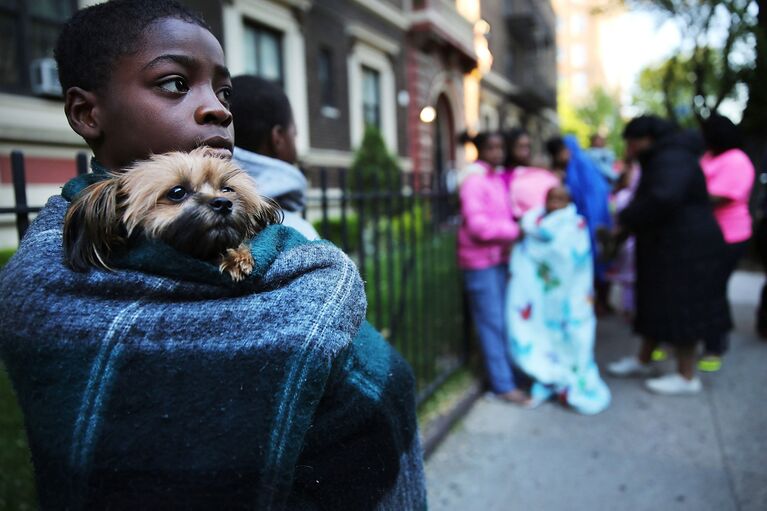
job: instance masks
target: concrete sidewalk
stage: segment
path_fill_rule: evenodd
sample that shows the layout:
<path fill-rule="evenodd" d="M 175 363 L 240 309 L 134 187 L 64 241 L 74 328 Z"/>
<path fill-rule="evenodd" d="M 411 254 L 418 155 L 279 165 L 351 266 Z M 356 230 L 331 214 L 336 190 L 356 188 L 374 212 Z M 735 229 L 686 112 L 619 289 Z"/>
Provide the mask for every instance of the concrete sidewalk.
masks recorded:
<path fill-rule="evenodd" d="M 736 325 L 731 349 L 720 372 L 703 376 L 704 393 L 691 397 L 660 397 L 646 392 L 638 379 L 623 380 L 605 377 L 613 393 L 613 403 L 607 411 L 595 417 L 580 416 L 550 402 L 535 410 L 526 410 L 482 398 L 433 456 L 426 467 L 431 511 L 510 510 L 556 511 L 563 510 L 687 510 L 746 511 L 767 510 L 767 346 L 754 335 L 754 311 L 763 279 L 759 274 L 738 273 L 732 280 L 730 291 Z M 625 323 L 616 318 L 600 322 L 596 357 L 602 369 L 606 362 L 635 351 L 638 343 Z"/>

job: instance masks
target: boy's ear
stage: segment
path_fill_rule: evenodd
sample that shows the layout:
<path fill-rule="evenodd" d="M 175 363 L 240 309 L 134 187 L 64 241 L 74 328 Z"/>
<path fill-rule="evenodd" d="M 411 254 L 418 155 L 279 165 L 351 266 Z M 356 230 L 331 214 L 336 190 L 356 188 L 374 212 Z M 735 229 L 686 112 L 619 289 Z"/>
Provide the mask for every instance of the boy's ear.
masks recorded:
<path fill-rule="evenodd" d="M 93 92 L 85 90 L 79 87 L 71 87 L 66 91 L 65 104 L 65 113 L 71 128 L 87 141 L 97 140 L 101 135 L 101 128 L 99 124 L 98 107 L 98 96 Z"/>
<path fill-rule="evenodd" d="M 283 126 L 279 125 L 275 125 L 271 131 L 271 148 L 274 155 L 279 154 L 281 149 L 285 142 L 286 130 Z"/>

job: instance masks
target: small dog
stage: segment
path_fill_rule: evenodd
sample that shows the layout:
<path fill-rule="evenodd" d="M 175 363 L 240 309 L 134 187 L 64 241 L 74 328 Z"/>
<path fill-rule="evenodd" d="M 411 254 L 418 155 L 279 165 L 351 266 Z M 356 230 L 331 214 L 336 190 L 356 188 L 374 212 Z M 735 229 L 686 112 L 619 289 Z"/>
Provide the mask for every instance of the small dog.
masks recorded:
<path fill-rule="evenodd" d="M 66 263 L 75 271 L 86 271 L 90 267 L 109 269 L 108 263 L 111 255 L 128 244 L 129 239 L 139 236 L 160 240 L 180 251 L 202 260 L 214 262 L 235 281 L 240 281 L 252 272 L 253 260 L 249 247 L 243 243 L 268 225 L 281 222 L 280 210 L 273 202 L 260 196 L 252 179 L 232 162 L 210 154 L 205 148 L 198 148 L 189 153 L 177 152 L 155 155 L 87 188 L 72 202 L 64 221 L 64 250 Z"/>

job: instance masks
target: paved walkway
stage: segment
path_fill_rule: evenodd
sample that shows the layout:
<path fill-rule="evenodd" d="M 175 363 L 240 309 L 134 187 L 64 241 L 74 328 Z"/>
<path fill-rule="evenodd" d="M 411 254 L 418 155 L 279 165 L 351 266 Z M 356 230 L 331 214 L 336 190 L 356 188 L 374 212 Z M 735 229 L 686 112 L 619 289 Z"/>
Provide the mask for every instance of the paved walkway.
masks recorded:
<path fill-rule="evenodd" d="M 754 310 L 763 278 L 757 274 L 739 273 L 734 277 L 730 291 L 737 328 L 732 337 L 732 348 L 720 373 L 703 376 L 705 392 L 693 397 L 661 397 L 646 393 L 639 380 L 606 379 L 613 393 L 613 405 L 597 417 L 582 417 L 550 402 L 533 411 L 482 399 L 427 463 L 430 510 L 483 511 L 529 510 L 538 511 L 581 510 L 661 511 L 668 510 L 767 511 L 767 344 L 754 336 Z M 601 368 L 605 363 L 636 349 L 637 340 L 632 338 L 629 327 L 617 318 L 601 322 L 596 355 Z"/>

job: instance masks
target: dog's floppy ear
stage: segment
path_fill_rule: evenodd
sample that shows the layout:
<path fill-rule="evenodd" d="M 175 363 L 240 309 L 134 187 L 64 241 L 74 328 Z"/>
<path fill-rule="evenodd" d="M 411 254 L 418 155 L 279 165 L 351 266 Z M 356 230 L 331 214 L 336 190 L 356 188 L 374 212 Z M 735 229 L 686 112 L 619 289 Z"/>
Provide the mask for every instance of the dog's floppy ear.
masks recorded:
<path fill-rule="evenodd" d="M 261 196 L 254 210 L 251 218 L 253 222 L 247 237 L 251 237 L 262 230 L 269 225 L 282 223 L 284 219 L 284 213 L 276 201 L 267 197 Z"/>
<path fill-rule="evenodd" d="M 268 225 L 277 224 L 281 224 L 285 217 L 280 206 L 275 200 L 268 197 L 261 196 L 261 200 L 259 203 L 255 216 L 260 230 Z"/>
<path fill-rule="evenodd" d="M 118 209 L 118 178 L 112 177 L 87 187 L 71 204 L 64 219 L 63 243 L 65 262 L 75 271 L 86 271 L 91 267 L 109 269 L 107 262 L 113 247 L 124 242 Z"/>

